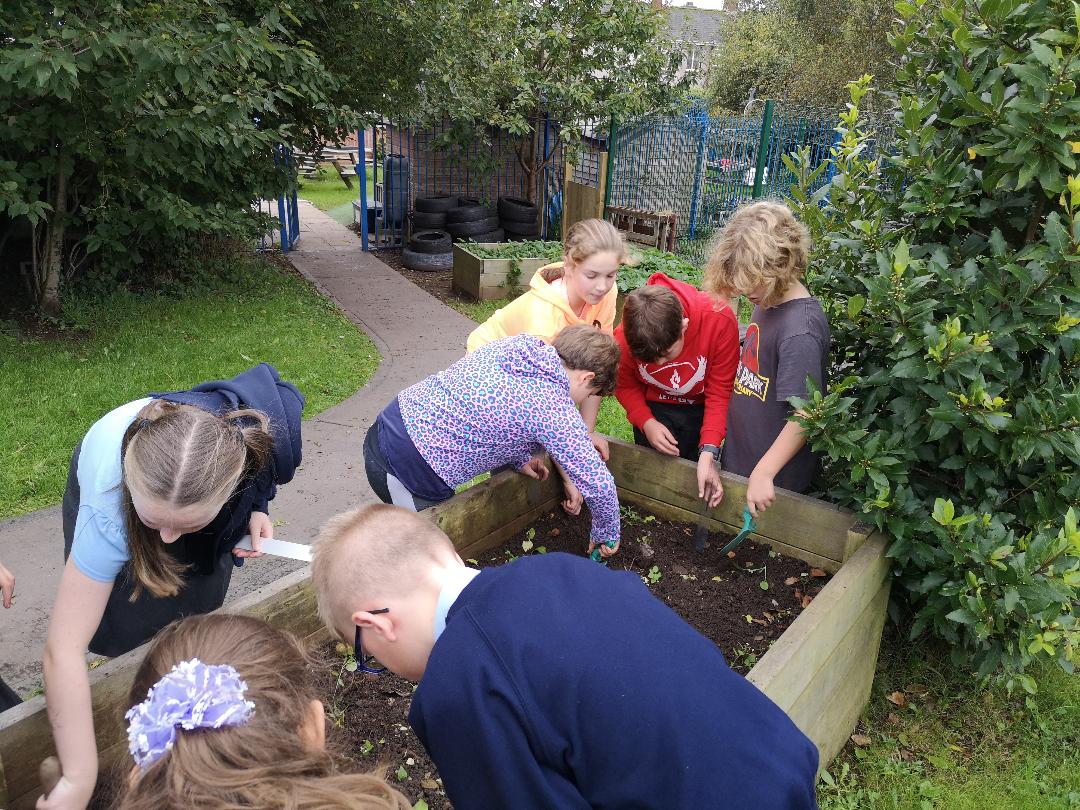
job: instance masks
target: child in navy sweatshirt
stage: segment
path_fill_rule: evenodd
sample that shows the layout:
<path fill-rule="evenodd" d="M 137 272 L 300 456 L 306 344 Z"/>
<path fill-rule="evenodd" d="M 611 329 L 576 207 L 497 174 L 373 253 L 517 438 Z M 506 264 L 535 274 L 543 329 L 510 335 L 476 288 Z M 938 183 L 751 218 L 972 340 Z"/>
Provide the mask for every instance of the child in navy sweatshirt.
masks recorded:
<path fill-rule="evenodd" d="M 445 534 L 418 514 L 390 505 L 373 505 L 337 516 L 325 526 L 315 544 L 312 574 L 321 616 L 334 634 L 355 642 L 357 660 L 365 672 L 376 673 L 375 660 L 399 675 L 418 682 L 408 719 L 436 766 L 456 810 L 629 807 L 663 810 L 720 806 L 758 810 L 803 810 L 816 807 L 814 788 L 818 749 L 773 702 L 729 668 L 719 650 L 650 593 L 635 574 L 612 571 L 575 556 L 555 553 L 525 557 L 504 566 L 477 571 L 465 566 Z"/>

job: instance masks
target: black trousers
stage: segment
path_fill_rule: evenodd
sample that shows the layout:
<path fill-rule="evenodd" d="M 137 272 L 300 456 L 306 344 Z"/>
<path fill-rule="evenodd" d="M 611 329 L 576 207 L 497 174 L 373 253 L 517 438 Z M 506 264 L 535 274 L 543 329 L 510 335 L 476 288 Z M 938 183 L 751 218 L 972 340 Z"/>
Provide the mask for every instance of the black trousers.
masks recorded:
<path fill-rule="evenodd" d="M 234 568 L 231 553 L 219 557 L 210 573 L 188 573 L 178 594 L 171 597 L 156 598 L 144 590 L 136 600 L 131 601 L 134 585 L 130 563 L 126 564 L 115 581 L 100 624 L 87 647 L 93 654 L 115 657 L 146 642 L 167 625 L 183 617 L 211 612 L 223 604 Z M 71 552 L 80 500 L 80 491 L 77 473 L 81 442 L 73 453 L 62 506 L 65 563 Z M 183 538 L 167 548 L 170 554 L 183 554 L 185 549 L 180 547 L 186 542 Z"/>
<path fill-rule="evenodd" d="M 704 405 L 682 405 L 648 401 L 648 405 L 654 417 L 670 431 L 678 444 L 680 457 L 696 462 L 699 457 L 699 443 L 704 414 Z M 634 432 L 635 443 L 642 446 L 652 447 L 643 432 L 635 427 Z"/>
<path fill-rule="evenodd" d="M 383 503 L 392 504 L 417 512 L 435 505 L 441 502 L 426 499 L 409 491 L 393 475 L 379 445 L 379 425 L 376 421 L 369 429 L 365 437 L 363 449 L 366 476 L 373 491 Z"/>

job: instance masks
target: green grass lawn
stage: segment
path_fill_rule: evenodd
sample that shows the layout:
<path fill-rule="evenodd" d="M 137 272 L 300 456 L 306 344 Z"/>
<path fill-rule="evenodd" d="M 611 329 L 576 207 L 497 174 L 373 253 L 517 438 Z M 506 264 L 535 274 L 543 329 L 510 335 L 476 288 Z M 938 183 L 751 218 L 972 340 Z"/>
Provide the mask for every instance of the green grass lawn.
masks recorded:
<path fill-rule="evenodd" d="M 980 688 L 949 662 L 947 651 L 937 644 L 905 642 L 893 631 L 887 630 L 870 702 L 859 732 L 870 739 L 864 747 L 850 746 L 833 764 L 818 792 L 822 810 L 981 810 L 992 807 L 1013 810 L 1075 810 L 1080 807 L 1080 674 L 1069 675 L 1049 665 L 1036 673 L 1040 693 L 1027 701 L 1006 697 L 1002 691 Z"/>
<path fill-rule="evenodd" d="M 298 196 L 310 202 L 321 210 L 328 213 L 343 224 L 352 223 L 352 202 L 359 199 L 358 177 L 351 177 L 353 185 L 351 189 L 347 187 L 333 168 L 321 165 L 316 179 L 298 178 Z M 367 181 L 367 199 L 372 200 L 374 195 L 373 182 L 370 176 Z"/>
<path fill-rule="evenodd" d="M 205 275 L 200 284 L 175 297 L 119 291 L 103 297 L 73 292 L 64 300 L 64 334 L 44 340 L 20 337 L 14 326 L 0 322 L 0 406 L 9 427 L 0 432 L 0 520 L 60 501 L 72 450 L 92 423 L 110 409 L 153 391 L 177 390 L 208 380 L 229 377 L 263 360 L 271 363 L 306 395 L 305 417 L 310 417 L 345 399 L 366 383 L 380 361 L 373 343 L 300 276 L 254 254 L 229 259 L 229 270 L 221 276 Z"/>

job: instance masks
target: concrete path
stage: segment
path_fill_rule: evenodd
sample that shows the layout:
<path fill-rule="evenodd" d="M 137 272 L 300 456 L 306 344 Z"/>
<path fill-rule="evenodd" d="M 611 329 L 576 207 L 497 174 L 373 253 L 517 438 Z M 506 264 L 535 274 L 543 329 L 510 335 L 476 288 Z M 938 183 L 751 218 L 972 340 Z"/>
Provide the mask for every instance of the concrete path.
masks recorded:
<path fill-rule="evenodd" d="M 466 337 L 475 325 L 361 249 L 360 241 L 353 233 L 306 202 L 300 201 L 301 239 L 289 257 L 293 264 L 374 340 L 383 361 L 367 385 L 351 397 L 303 425 L 304 460 L 292 483 L 281 488 L 270 509 L 273 520 L 286 522 L 275 530 L 276 537 L 297 542 L 310 542 L 325 519 L 346 508 L 376 500 L 365 480 L 362 458 L 362 439 L 374 417 L 402 388 L 448 366 L 463 355 Z M 11 610 L 0 609 L 0 675 L 24 697 L 40 684 L 40 657 L 63 563 L 60 508 L 52 507 L 0 524 L 0 561 L 16 575 L 17 602 Z M 235 573 L 229 595 L 230 601 L 303 566 L 299 563 L 267 557 L 250 561 Z M 273 357 L 258 358 L 274 363 Z"/>

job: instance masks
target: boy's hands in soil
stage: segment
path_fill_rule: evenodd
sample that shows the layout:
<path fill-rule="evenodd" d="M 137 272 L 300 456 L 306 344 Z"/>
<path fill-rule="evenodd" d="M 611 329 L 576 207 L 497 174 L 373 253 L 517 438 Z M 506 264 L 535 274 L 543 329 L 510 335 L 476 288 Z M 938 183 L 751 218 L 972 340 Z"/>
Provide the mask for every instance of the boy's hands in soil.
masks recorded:
<path fill-rule="evenodd" d="M 654 418 L 646 421 L 641 429 L 652 447 L 659 452 L 668 455 L 675 456 L 679 455 L 678 443 L 667 427 Z"/>
<path fill-rule="evenodd" d="M 600 553 L 601 557 L 605 559 L 609 558 L 618 552 L 621 542 L 617 542 L 614 547 L 610 547 L 603 543 L 598 543 L 590 538 L 588 554 L 591 554 L 599 546 Z"/>
<path fill-rule="evenodd" d="M 542 481 L 546 480 L 549 474 L 549 470 L 546 464 L 540 458 L 534 458 L 517 470 L 524 475 Z"/>
<path fill-rule="evenodd" d="M 697 468 L 698 497 L 706 500 L 709 508 L 714 508 L 719 505 L 723 497 L 723 489 L 719 474 L 718 467 L 712 454 L 708 452 L 702 452 L 699 458 Z"/>
<path fill-rule="evenodd" d="M 562 503 L 562 508 L 570 515 L 575 516 L 580 514 L 583 502 L 583 497 L 578 489 L 571 481 L 564 479 L 563 484 L 566 498 Z"/>

